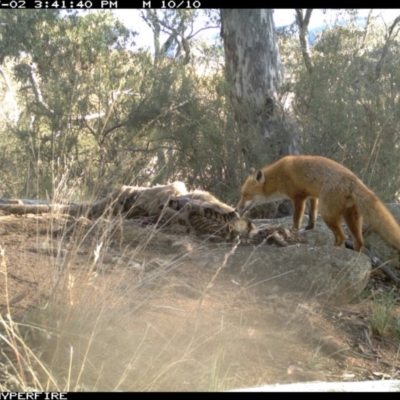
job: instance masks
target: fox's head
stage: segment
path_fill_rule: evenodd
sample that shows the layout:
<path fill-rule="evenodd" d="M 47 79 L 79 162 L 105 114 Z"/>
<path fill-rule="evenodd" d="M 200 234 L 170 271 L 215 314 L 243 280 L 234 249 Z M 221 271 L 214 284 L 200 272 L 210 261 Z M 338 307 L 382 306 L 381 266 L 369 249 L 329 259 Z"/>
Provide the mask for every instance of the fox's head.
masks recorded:
<path fill-rule="evenodd" d="M 265 199 L 264 188 L 265 177 L 263 171 L 259 170 L 255 171 L 252 167 L 250 170 L 250 174 L 246 181 L 243 185 L 241 189 L 241 198 L 236 208 L 236 210 L 239 214 L 243 214 L 244 212 L 253 208 L 258 205 L 266 203 Z"/>

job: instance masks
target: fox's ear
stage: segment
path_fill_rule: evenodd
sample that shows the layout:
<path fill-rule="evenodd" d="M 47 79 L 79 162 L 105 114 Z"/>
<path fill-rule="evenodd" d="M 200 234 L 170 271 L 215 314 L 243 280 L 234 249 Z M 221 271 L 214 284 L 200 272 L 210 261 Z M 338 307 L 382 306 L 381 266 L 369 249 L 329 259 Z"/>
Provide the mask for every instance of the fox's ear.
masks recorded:
<path fill-rule="evenodd" d="M 264 183 L 265 179 L 264 172 L 263 174 L 262 170 L 257 170 L 254 175 L 254 178 L 253 178 L 255 182 L 260 184 L 263 183 Z"/>

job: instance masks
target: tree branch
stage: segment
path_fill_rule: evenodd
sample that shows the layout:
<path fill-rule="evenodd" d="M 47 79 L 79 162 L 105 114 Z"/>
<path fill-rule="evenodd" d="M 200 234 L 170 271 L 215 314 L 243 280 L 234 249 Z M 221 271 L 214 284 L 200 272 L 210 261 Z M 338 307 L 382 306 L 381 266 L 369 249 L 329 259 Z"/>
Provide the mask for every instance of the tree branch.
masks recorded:
<path fill-rule="evenodd" d="M 38 79 L 34 71 L 34 67 L 30 65 L 25 63 L 21 63 L 19 67 L 23 67 L 27 70 L 30 82 L 34 93 L 35 99 L 38 105 L 42 108 L 49 114 L 54 115 L 54 111 L 44 102 L 42 94 L 39 85 Z"/>
<path fill-rule="evenodd" d="M 307 9 L 305 17 L 303 19 L 303 13 L 302 9 L 295 9 L 296 15 L 296 21 L 298 25 L 299 29 L 299 37 L 302 53 L 306 68 L 309 74 L 312 74 L 313 68 L 311 57 L 309 49 L 307 37 L 308 31 L 308 26 L 313 9 Z"/>
<path fill-rule="evenodd" d="M 187 39 L 190 39 L 197 35 L 198 33 L 204 30 L 211 29 L 215 29 L 220 27 L 218 26 L 207 26 L 202 28 L 201 28 L 194 33 L 188 36 Z"/>
<path fill-rule="evenodd" d="M 366 38 L 371 21 L 371 18 L 373 10 L 372 8 L 368 14 L 366 24 L 364 31 L 364 33 L 360 47 L 361 50 L 364 47 Z"/>
<path fill-rule="evenodd" d="M 375 79 L 377 80 L 380 78 L 381 74 L 385 61 L 388 51 L 390 42 L 392 38 L 392 34 L 395 27 L 400 21 L 400 16 L 398 16 L 393 22 L 388 31 L 386 35 L 386 41 L 383 47 L 381 57 L 378 62 L 375 69 Z M 399 28 L 393 37 L 393 38 L 398 34 L 399 30 Z"/>
<path fill-rule="evenodd" d="M 17 101 L 16 100 L 8 77 L 2 67 L 0 67 L 0 73 L 2 76 L 4 80 L 7 90 L 10 94 L 12 98 L 13 108 L 14 106 L 15 115 L 14 122 L 16 123 L 18 121 L 20 113 L 18 107 Z"/>

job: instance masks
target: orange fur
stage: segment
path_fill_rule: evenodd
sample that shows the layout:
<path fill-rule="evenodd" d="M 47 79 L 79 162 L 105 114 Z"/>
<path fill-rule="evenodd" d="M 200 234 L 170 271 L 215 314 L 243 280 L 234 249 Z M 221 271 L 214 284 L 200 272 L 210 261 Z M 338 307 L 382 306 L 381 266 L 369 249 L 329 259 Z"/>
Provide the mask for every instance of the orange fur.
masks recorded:
<path fill-rule="evenodd" d="M 293 218 L 293 229 L 299 229 L 304 212 L 306 199 L 310 199 L 310 218 L 306 229 L 313 229 L 315 221 L 318 203 L 321 216 L 327 225 L 335 235 L 335 246 L 341 246 L 346 238 L 340 223 L 342 217 L 348 227 L 354 242 L 354 248 L 358 251 L 362 250 L 364 243 L 362 235 L 362 222 L 364 218 L 378 234 L 388 243 L 400 251 L 400 228 L 393 216 L 375 194 L 351 171 L 334 161 L 324 157 L 300 155 L 302 156 L 287 156 L 262 169 L 250 174 L 241 190 L 241 198 L 237 206 L 237 211 L 241 214 L 258 205 L 277 200 L 288 198 L 292 201 L 294 213 Z"/>

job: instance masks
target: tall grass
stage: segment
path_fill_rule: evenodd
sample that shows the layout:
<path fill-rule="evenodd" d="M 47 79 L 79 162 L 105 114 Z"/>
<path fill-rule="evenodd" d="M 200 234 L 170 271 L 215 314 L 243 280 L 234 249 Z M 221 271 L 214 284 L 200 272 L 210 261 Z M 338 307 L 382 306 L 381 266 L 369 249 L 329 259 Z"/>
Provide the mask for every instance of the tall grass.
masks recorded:
<path fill-rule="evenodd" d="M 55 215 L 47 221 L 45 237 L 41 229 L 37 228 L 37 245 L 48 257 L 52 256 L 52 269 L 49 273 L 50 290 L 25 312 L 15 316 L 13 310 L 13 300 L 8 293 L 9 283 L 8 279 L 7 248 L 1 248 L 1 268 L 6 294 L 6 306 L 1 310 L 0 321 L 1 364 L 4 370 L 0 385 L 1 391 L 136 391 L 167 390 L 185 387 L 185 373 L 190 375 L 190 366 L 198 363 L 194 354 L 214 340 L 220 333 L 221 327 L 211 327 L 204 330 L 198 329 L 197 323 L 185 325 L 185 321 L 171 322 L 171 327 L 164 332 L 150 318 L 142 318 L 140 311 L 146 308 L 158 291 L 168 291 L 168 285 L 160 285 L 166 274 L 177 266 L 196 249 L 171 251 L 170 255 L 157 255 L 157 230 L 153 227 L 130 229 L 127 238 L 127 226 L 131 223 L 119 218 L 101 218 L 95 221 L 78 218 L 71 223 L 71 219 Z M 200 367 L 201 375 L 197 389 L 210 390 L 226 389 L 225 375 L 220 375 L 218 363 L 225 351 L 219 344 L 211 357 Z M 204 296 L 215 277 L 226 263 L 227 258 L 198 298 L 198 313 Z M 160 305 L 160 309 L 168 310 L 168 306 Z M 193 386 L 187 386 L 187 390 L 193 390 Z M 60 221 L 65 225 L 60 229 Z M 21 240 L 25 233 L 21 231 Z M 54 239 L 55 232 L 59 238 Z"/>

